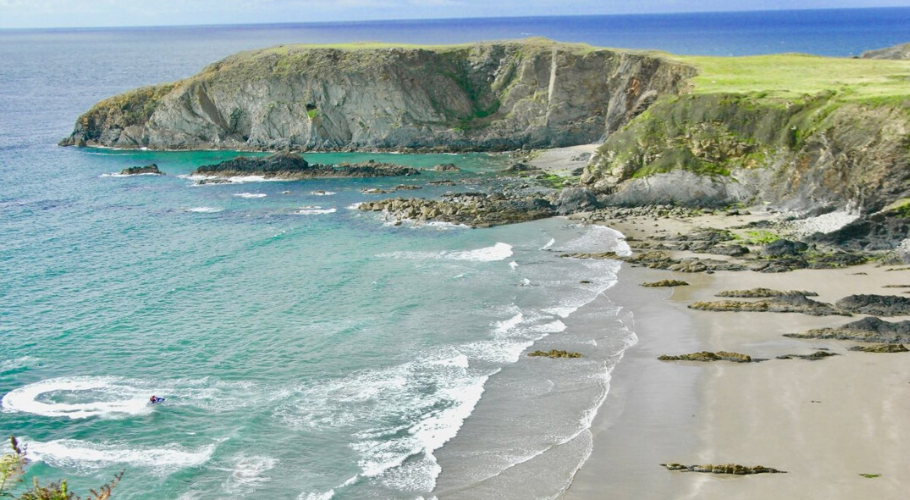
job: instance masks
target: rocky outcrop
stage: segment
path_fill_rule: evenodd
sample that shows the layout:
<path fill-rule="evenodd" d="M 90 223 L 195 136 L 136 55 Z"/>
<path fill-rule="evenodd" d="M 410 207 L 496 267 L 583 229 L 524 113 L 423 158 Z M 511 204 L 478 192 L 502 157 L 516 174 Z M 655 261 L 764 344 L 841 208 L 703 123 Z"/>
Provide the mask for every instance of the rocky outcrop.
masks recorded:
<path fill-rule="evenodd" d="M 367 162 L 355 164 L 325 165 L 311 165 L 301 156 L 290 153 L 278 153 L 265 157 L 247 157 L 241 156 L 213 165 L 204 165 L 192 172 L 192 176 L 213 177 L 260 176 L 270 179 L 282 179 L 293 180 L 317 178 L 364 178 L 420 175 L 419 171 L 413 168 L 387 163 L 378 163 L 371 160 Z"/>
<path fill-rule="evenodd" d="M 795 359 L 800 359 L 810 361 L 817 361 L 828 357 L 837 356 L 838 354 L 827 351 L 820 350 L 808 355 L 790 354 L 778 356 L 776 359 L 784 360 Z"/>
<path fill-rule="evenodd" d="M 675 356 L 667 355 L 662 355 L 657 358 L 661 361 L 695 361 L 702 362 L 725 361 L 730 361 L 740 363 L 748 363 L 758 361 L 747 355 L 739 353 L 722 351 L 714 352 L 703 351 L 701 352 Z"/>
<path fill-rule="evenodd" d="M 643 283 L 639 286 L 646 287 L 667 287 L 688 286 L 689 283 L 679 280 L 660 280 L 662 281 Z"/>
<path fill-rule="evenodd" d="M 804 333 L 794 333 L 784 334 L 785 337 L 808 339 L 825 339 L 848 340 L 875 343 L 910 343 L 910 321 L 894 322 L 888 322 L 875 317 L 869 317 L 835 328 L 814 329 Z"/>
<path fill-rule="evenodd" d="M 898 296 L 868 295 L 852 295 L 839 300 L 836 304 L 837 307 L 843 310 L 858 314 L 866 314 L 874 316 L 898 316 L 910 314 L 910 298 Z"/>
<path fill-rule="evenodd" d="M 789 296 L 780 296 L 754 301 L 740 301 L 728 300 L 709 302 L 696 302 L 688 306 L 691 309 L 707 311 L 730 312 L 766 312 L 789 313 L 801 313 L 816 316 L 841 315 L 849 316 L 850 314 L 825 303 L 814 301 L 801 295 L 791 295 Z"/>
<path fill-rule="evenodd" d="M 908 352 L 908 350 L 903 344 L 876 344 L 878 345 L 866 346 L 853 346 L 848 349 L 851 351 L 865 352 L 872 353 L 901 353 Z"/>
<path fill-rule="evenodd" d="M 558 350 L 554 349 L 546 352 L 545 351 L 537 350 L 528 354 L 529 357 L 545 357 L 553 359 L 562 358 L 581 358 L 583 354 L 576 352 L 570 352 L 563 350 Z"/>
<path fill-rule="evenodd" d="M 868 214 L 907 194 L 910 120 L 906 109 L 896 103 L 856 102 L 841 98 L 834 90 L 783 102 L 751 94 L 706 94 L 663 97 L 626 127 L 609 136 L 588 164 L 581 181 L 598 193 L 603 203 L 633 206 L 656 203 L 696 206 L 723 206 L 739 203 L 765 202 L 782 209 L 809 210 L 821 207 L 844 207 L 852 203 Z"/>
<path fill-rule="evenodd" d="M 866 59 L 890 59 L 903 60 L 910 59 L 910 43 L 907 43 L 880 49 L 876 49 L 863 52 L 859 57 Z"/>
<path fill-rule="evenodd" d="M 157 164 L 150 164 L 145 166 L 136 166 L 127 168 L 121 171 L 119 175 L 166 175 L 158 169 Z"/>
<path fill-rule="evenodd" d="M 211 65 L 193 77 L 171 84 L 144 88 L 104 100 L 78 118 L 73 133 L 60 144 L 160 149 L 314 150 L 387 149 L 493 150 L 563 146 L 594 142 L 627 123 L 661 95 L 676 93 L 695 68 L 656 56 L 537 39 L 422 48 L 381 47 L 350 45 L 340 49 L 290 45 L 236 54 Z"/>
<path fill-rule="evenodd" d="M 620 256 L 613 252 L 597 253 L 574 253 L 560 254 L 559 256 L 565 258 L 592 259 L 604 259 L 621 260 L 628 263 L 653 269 L 660 269 L 688 273 L 723 271 L 742 271 L 746 269 L 745 265 L 735 262 L 712 259 L 704 259 L 693 257 L 678 259 L 674 259 L 665 253 L 657 251 L 635 253 L 631 256 Z"/>
<path fill-rule="evenodd" d="M 405 220 L 418 222 L 435 221 L 466 225 L 472 227 L 486 227 L 535 220 L 555 216 L 555 208 L 548 200 L 537 195 L 510 196 L 500 193 L 487 194 L 479 193 L 462 193 L 443 196 L 442 200 L 433 200 L 417 198 L 397 198 L 361 203 L 358 208 L 362 211 L 382 212 L 397 225 Z"/>
<path fill-rule="evenodd" d="M 764 288 L 755 288 L 747 290 L 736 290 L 722 291 L 716 294 L 717 297 L 732 298 L 764 298 L 790 296 L 798 296 L 809 297 L 818 296 L 818 293 L 807 291 L 781 291 Z"/>
<path fill-rule="evenodd" d="M 685 465 L 677 463 L 662 463 L 660 465 L 672 471 L 689 472 L 695 472 L 721 474 L 743 475 L 747 475 L 769 473 L 786 473 L 786 471 L 779 470 L 759 465 L 755 466 L 745 466 L 736 464 L 714 465 Z"/>

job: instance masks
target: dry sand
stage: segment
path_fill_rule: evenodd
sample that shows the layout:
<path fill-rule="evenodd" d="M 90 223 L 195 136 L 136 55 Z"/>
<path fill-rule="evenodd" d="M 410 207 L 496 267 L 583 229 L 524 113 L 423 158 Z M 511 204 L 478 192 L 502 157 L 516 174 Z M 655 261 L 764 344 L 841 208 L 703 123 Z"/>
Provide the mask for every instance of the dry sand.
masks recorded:
<path fill-rule="evenodd" d="M 903 290 L 883 287 L 888 284 L 910 284 L 910 271 L 892 271 L 871 265 L 832 270 L 803 270 L 777 274 L 763 274 L 749 271 L 690 274 L 624 267 L 618 286 L 607 293 L 633 312 L 639 342 L 614 370 L 611 391 L 593 426 L 594 450 L 563 499 L 770 499 L 903 499 L 910 490 L 910 448 L 910 354 L 877 354 L 846 351 L 854 342 L 788 339 L 781 334 L 844 324 L 862 317 L 816 317 L 791 313 L 747 313 L 692 311 L 685 306 L 697 300 L 711 300 L 719 290 L 759 288 L 818 291 L 818 300 L 831 303 L 848 295 L 862 293 L 900 295 Z M 629 236 L 688 232 L 697 227 L 727 227 L 765 216 L 761 214 L 742 217 L 707 216 L 688 220 L 632 218 L 609 225 Z M 658 465 L 667 461 L 687 464 L 732 463 L 773 467 L 790 473 L 738 476 L 669 471 Z M 659 354 L 684 354 L 702 350 L 739 352 L 769 361 L 745 364 L 729 363 L 661 362 L 656 359 Z M 815 361 L 773 359 L 780 354 L 810 354 L 821 347 L 842 355 Z M 637 283 L 669 278 L 686 280 L 691 286 L 672 289 L 639 288 Z M 860 474 L 881 474 L 868 479 Z"/>

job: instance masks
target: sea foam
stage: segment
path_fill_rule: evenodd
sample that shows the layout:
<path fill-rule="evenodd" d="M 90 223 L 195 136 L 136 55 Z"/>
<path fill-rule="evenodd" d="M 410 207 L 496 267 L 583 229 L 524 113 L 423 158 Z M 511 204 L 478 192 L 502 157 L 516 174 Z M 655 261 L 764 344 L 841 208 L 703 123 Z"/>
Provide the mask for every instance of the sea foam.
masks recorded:
<path fill-rule="evenodd" d="M 72 439 L 43 442 L 26 439 L 22 440 L 26 446 L 31 460 L 44 462 L 54 467 L 63 467 L 81 469 L 96 469 L 116 464 L 147 468 L 164 475 L 172 473 L 184 468 L 195 467 L 202 465 L 209 461 L 216 447 L 212 444 L 193 449 L 187 449 L 174 443 L 147 448 L 131 448 L 117 444 L 104 444 Z"/>
<path fill-rule="evenodd" d="M 5 395 L 0 403 L 4 412 L 19 412 L 51 417 L 63 417 L 74 419 L 93 417 L 121 417 L 151 412 L 151 408 L 147 403 L 148 395 L 136 388 L 124 383 L 119 379 L 102 377 L 66 377 L 45 380 L 24 386 L 14 390 Z M 49 400 L 45 395 L 57 395 L 68 396 L 81 402 L 66 402 Z"/>

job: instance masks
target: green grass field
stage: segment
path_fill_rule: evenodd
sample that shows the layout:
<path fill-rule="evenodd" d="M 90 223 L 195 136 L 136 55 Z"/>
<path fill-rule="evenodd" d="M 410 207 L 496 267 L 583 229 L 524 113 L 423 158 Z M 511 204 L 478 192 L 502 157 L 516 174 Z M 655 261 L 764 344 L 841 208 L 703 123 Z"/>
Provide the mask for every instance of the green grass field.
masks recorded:
<path fill-rule="evenodd" d="M 801 54 L 780 54 L 774 55 L 739 57 L 712 57 L 666 56 L 670 59 L 692 65 L 699 69 L 699 75 L 690 81 L 693 86 L 692 93 L 699 94 L 724 93 L 751 94 L 761 98 L 787 100 L 828 91 L 836 92 L 839 99 L 845 101 L 879 101 L 904 100 L 910 97 L 910 61 L 834 58 L 813 56 Z"/>

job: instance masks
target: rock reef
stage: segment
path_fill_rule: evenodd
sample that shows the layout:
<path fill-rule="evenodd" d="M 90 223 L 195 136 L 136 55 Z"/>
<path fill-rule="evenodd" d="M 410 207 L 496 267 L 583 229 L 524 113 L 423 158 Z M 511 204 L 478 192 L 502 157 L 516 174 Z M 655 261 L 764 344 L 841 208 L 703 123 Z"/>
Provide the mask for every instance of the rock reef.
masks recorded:
<path fill-rule="evenodd" d="M 528 221 L 555 216 L 555 207 L 546 199 L 536 195 L 518 196 L 510 196 L 500 193 L 487 194 L 479 193 L 461 193 L 449 195 L 441 200 L 432 200 L 417 198 L 397 198 L 361 203 L 358 208 L 362 211 L 382 212 L 390 219 L 396 222 L 408 220 L 421 222 L 434 221 L 466 225 L 472 227 L 484 227 Z"/>
<path fill-rule="evenodd" d="M 858 314 L 866 314 L 874 316 L 898 316 L 910 314 L 910 297 L 874 295 L 852 295 L 839 300 L 836 304 L 837 307 L 843 310 Z"/>
<path fill-rule="evenodd" d="M 847 340 L 878 343 L 910 343 L 910 321 L 894 322 L 888 322 L 875 317 L 867 317 L 836 328 L 828 328 L 814 329 L 804 333 L 792 333 L 784 334 L 785 337 L 808 339 L 826 339 Z"/>
<path fill-rule="evenodd" d="M 213 165 L 202 165 L 191 173 L 195 176 L 230 177 L 243 176 L 260 176 L 271 179 L 297 180 L 315 178 L 360 178 L 410 176 L 421 174 L 417 169 L 386 163 L 378 163 L 371 160 L 367 162 L 355 164 L 325 165 L 311 165 L 300 155 L 289 153 L 278 153 L 263 158 L 242 156 Z"/>
<path fill-rule="evenodd" d="M 536 357 L 559 358 L 581 358 L 583 354 L 576 352 L 571 352 L 564 350 L 558 350 L 554 349 L 549 351 L 545 351 L 537 350 L 528 354 L 529 357 Z"/>
<path fill-rule="evenodd" d="M 728 300 L 709 302 L 696 302 L 688 306 L 691 309 L 707 311 L 736 312 L 766 312 L 789 313 L 801 313 L 816 316 L 838 315 L 849 316 L 850 313 L 840 310 L 826 303 L 811 300 L 802 295 L 791 295 L 787 296 L 780 296 L 754 301 L 740 301 Z"/>
<path fill-rule="evenodd" d="M 712 464 L 702 465 L 685 465 L 677 463 L 659 464 L 672 471 L 709 473 L 720 474 L 747 475 L 769 473 L 787 473 L 784 471 L 759 465 L 755 466 L 745 466 L 737 464 L 711 465 Z"/>
<path fill-rule="evenodd" d="M 702 362 L 725 361 L 730 361 L 740 363 L 748 363 L 758 361 L 747 355 L 739 353 L 723 351 L 713 352 L 703 351 L 701 352 L 675 356 L 667 355 L 662 355 L 657 358 L 661 361 L 695 361 Z"/>
<path fill-rule="evenodd" d="M 124 169 L 120 172 L 120 175 L 165 175 L 164 172 L 161 172 L 156 164 L 151 164 L 144 166 L 137 166 L 131 167 Z"/>

